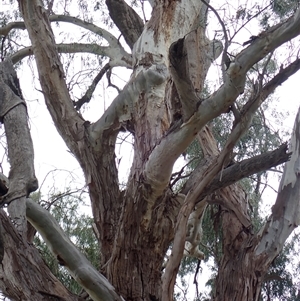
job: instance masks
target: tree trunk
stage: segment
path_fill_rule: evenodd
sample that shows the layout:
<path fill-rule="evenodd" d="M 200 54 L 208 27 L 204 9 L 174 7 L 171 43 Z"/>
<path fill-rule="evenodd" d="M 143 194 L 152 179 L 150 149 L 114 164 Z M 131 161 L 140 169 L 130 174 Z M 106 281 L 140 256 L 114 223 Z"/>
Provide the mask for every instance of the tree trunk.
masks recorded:
<path fill-rule="evenodd" d="M 259 264 L 254 252 L 258 238 L 252 232 L 252 227 L 247 211 L 247 197 L 239 185 L 235 184 L 224 189 L 223 188 L 212 202 L 221 205 L 222 211 L 223 247 L 223 254 L 219 268 L 220 273 L 217 275 L 214 298 L 215 301 L 244 300 L 258 300 L 259 295 L 262 283 L 262 277 L 267 271 L 267 267 L 263 265 L 264 257 Z M 246 222 L 243 223 L 243 215 Z"/>
<path fill-rule="evenodd" d="M 260 262 L 256 262 L 254 256 L 253 247 L 245 247 L 242 251 L 236 252 L 234 256 L 224 256 L 221 263 L 216 283 L 216 290 L 213 299 L 215 301 L 228 301 L 249 300 L 258 301 L 260 296 L 260 292 L 264 276 L 268 269 L 265 265 L 261 266 Z M 249 245 L 251 246 L 251 241 L 249 241 Z"/>

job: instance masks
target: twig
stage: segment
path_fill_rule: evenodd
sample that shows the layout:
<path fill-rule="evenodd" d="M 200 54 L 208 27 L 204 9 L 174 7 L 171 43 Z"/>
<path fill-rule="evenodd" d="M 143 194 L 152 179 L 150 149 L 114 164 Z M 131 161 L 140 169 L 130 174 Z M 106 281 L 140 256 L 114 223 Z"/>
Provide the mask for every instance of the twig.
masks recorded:
<path fill-rule="evenodd" d="M 228 56 L 227 51 L 229 46 L 229 42 L 227 33 L 225 25 L 223 21 L 217 11 L 208 3 L 204 0 L 201 0 L 207 7 L 211 9 L 216 16 L 222 28 L 224 34 L 224 38 L 225 40 L 223 52 L 221 65 L 223 78 L 223 81 L 225 81 L 225 63 L 227 63 L 229 57 Z"/>

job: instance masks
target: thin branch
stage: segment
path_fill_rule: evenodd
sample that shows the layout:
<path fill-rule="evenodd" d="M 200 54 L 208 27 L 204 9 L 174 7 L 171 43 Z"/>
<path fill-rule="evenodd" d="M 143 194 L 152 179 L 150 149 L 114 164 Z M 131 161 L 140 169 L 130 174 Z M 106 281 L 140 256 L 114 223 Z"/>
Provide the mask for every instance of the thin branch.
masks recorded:
<path fill-rule="evenodd" d="M 278 192 L 278 190 L 277 190 L 271 185 L 266 182 L 260 181 L 259 184 L 264 185 L 266 187 L 270 188 L 272 190 L 277 194 Z M 253 177 L 249 177 L 253 182 L 257 181 L 258 180 Z"/>
<path fill-rule="evenodd" d="M 202 261 L 198 259 L 197 264 L 196 271 L 195 271 L 193 283 L 195 284 L 196 290 L 196 296 L 199 297 L 198 283 L 197 278 L 200 268 L 201 262 Z"/>
<path fill-rule="evenodd" d="M 245 25 L 247 25 L 250 21 L 254 19 L 265 10 L 271 6 L 273 5 L 274 1 L 271 1 L 269 5 L 268 5 L 264 8 L 252 16 L 251 18 L 247 19 L 247 21 L 241 26 L 240 27 L 233 35 L 230 40 L 232 41 L 234 37 L 238 34 L 239 31 L 245 27 Z"/>
<path fill-rule="evenodd" d="M 111 68 L 110 63 L 107 63 L 100 71 L 93 80 L 91 85 L 89 87 L 86 92 L 78 101 L 74 102 L 74 105 L 77 111 L 78 110 L 82 107 L 82 105 L 89 102 L 92 97 L 93 93 L 95 90 L 97 85 L 107 71 Z"/>
<path fill-rule="evenodd" d="M 211 9 L 216 16 L 222 28 L 224 35 L 224 40 L 225 40 L 223 52 L 221 66 L 222 69 L 223 79 L 225 82 L 225 67 L 227 64 L 228 59 L 230 60 L 228 56 L 227 52 L 229 45 L 229 41 L 225 25 L 222 19 L 216 10 L 208 3 L 204 0 L 201 0 L 207 7 Z"/>
<path fill-rule="evenodd" d="M 49 16 L 49 21 L 52 22 L 65 22 L 73 24 L 79 26 L 88 30 L 102 37 L 107 40 L 107 41 L 111 46 L 115 46 L 119 45 L 117 38 L 107 31 L 91 23 L 82 20 L 78 18 L 65 15 L 53 15 Z M 13 29 L 22 29 L 22 30 L 26 29 L 24 22 L 12 22 L 8 24 L 7 25 L 0 28 L 0 35 L 7 36 L 9 32 Z"/>
<path fill-rule="evenodd" d="M 111 72 L 112 70 L 111 69 L 109 70 L 108 71 L 106 75 L 107 75 L 108 86 L 116 89 L 119 94 L 121 91 L 118 87 L 111 82 L 111 76 L 112 72 Z"/>

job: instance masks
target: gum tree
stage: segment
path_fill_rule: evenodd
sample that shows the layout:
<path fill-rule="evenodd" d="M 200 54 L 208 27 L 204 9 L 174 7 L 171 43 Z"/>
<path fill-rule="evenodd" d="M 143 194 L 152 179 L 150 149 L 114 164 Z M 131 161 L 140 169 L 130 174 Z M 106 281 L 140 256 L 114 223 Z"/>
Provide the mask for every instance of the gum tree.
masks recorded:
<path fill-rule="evenodd" d="M 5 211 L 1 212 L 2 237 L 1 242 L 2 258 L 0 287 L 4 294 L 15 300 L 81 300 L 79 296 L 70 293 L 50 272 L 31 243 L 33 230 L 26 223 L 25 216 L 40 234 L 57 259 L 94 300 L 173 300 L 173 290 L 182 256 L 204 257 L 199 248 L 202 233 L 201 218 L 208 203 L 219 204 L 222 209 L 223 243 L 223 254 L 216 282 L 214 300 L 258 300 L 263 279 L 271 263 L 281 250 L 286 239 L 299 223 L 299 112 L 296 119 L 289 152 L 285 144 L 274 150 L 237 162 L 233 161 L 235 146 L 251 125 L 252 117 L 271 93 L 300 68 L 299 49 L 290 54 L 273 76 L 266 74 L 272 55 L 287 43 L 293 43 L 300 33 L 300 10 L 295 7 L 256 36 L 252 36 L 243 46 L 231 51 L 238 29 L 232 34 L 217 10 L 204 0 L 149 0 L 152 11 L 149 20 L 145 22 L 125 0 L 108 0 L 95 3 L 95 9 L 107 8 L 110 18 L 121 33 L 127 46 L 113 33 L 86 19 L 71 16 L 66 9 L 56 12 L 54 1 L 24 0 L 18 0 L 21 20 L 7 23 L 0 29 L 3 45 L 16 30 L 25 29 L 32 46 L 15 49 L 1 62 L 0 115 L 6 132 L 11 170 L 7 179 L 2 175 L 2 205 L 7 205 L 12 224 Z M 45 102 L 57 130 L 82 168 L 89 191 L 94 221 L 94 227 L 101 254 L 99 271 L 77 250 L 49 212 L 27 197 L 38 187 L 33 165 L 33 148 L 27 124 L 26 102 L 23 98 L 13 65 L 30 55 L 34 57 Z M 258 233 L 254 232 L 248 212 L 247 197 L 237 182 L 245 177 L 268 169 L 286 162 L 277 198 L 266 223 Z M 91 82 L 84 95 L 76 100 L 71 96 L 60 54 L 83 52 L 107 57 L 106 64 Z M 105 73 L 110 74 L 112 69 L 119 66 L 132 70 L 131 78 L 99 119 L 92 123 L 82 117 L 80 110 L 91 98 L 97 84 Z M 195 138 L 199 141 L 204 157 L 178 192 L 175 188 L 172 170 L 176 161 Z M 118 133 L 128 131 L 134 139 L 134 156 L 126 188 L 120 188 L 115 157 L 115 149 Z M 56 22 L 70 24 L 96 36 L 107 43 L 56 43 L 52 27 Z M 222 149 L 218 149 L 209 125 L 214 118 L 227 113 L 233 114 L 231 133 Z M 202 94 L 209 67 L 217 58 L 222 82 L 206 99 Z M 213 12 L 222 30 L 219 39 L 210 39 L 205 35 L 209 28 L 208 11 Z M 241 19 L 244 26 L 268 8 L 258 7 L 258 12 L 251 16 L 240 8 L 236 11 L 236 22 Z M 238 97 L 245 94 L 242 102 Z"/>

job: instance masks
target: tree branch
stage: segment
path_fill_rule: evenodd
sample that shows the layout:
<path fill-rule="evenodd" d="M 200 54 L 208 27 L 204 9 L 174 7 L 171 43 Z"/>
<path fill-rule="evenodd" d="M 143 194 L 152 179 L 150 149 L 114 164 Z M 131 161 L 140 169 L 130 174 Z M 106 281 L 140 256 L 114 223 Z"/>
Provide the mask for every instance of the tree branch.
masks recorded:
<path fill-rule="evenodd" d="M 60 227 L 57 222 L 48 211 L 30 199 L 26 199 L 26 214 L 29 221 L 41 235 L 49 248 L 60 264 L 66 267 L 72 276 L 88 293 L 93 300 L 98 301 L 111 301 L 122 300 L 122 298 L 116 293 L 114 288 L 104 276 L 98 272 L 80 251 L 75 246 Z"/>
<path fill-rule="evenodd" d="M 222 28 L 224 36 L 224 40 L 225 40 L 223 52 L 221 66 L 223 78 L 224 82 L 225 80 L 225 67 L 228 59 L 228 55 L 227 53 L 229 45 L 229 41 L 226 28 L 224 23 L 217 11 L 208 3 L 204 0 L 200 0 L 209 8 L 210 8 L 217 18 Z"/>
<path fill-rule="evenodd" d="M 300 8 L 294 16 L 285 22 L 278 25 L 261 34 L 261 37 L 254 42 L 247 48 L 242 51 L 236 58 L 235 62 L 231 63 L 230 67 L 227 71 L 227 75 L 225 83 L 214 93 L 208 98 L 202 101 L 196 113 L 192 115 L 188 121 L 180 125 L 161 140 L 160 144 L 156 146 L 152 152 L 146 165 L 145 175 L 150 186 L 152 182 L 168 183 L 172 168 L 179 155 L 184 151 L 194 138 L 196 133 L 208 122 L 227 110 L 234 102 L 237 97 L 243 92 L 244 88 L 246 72 L 250 69 L 252 65 L 260 60 L 270 52 L 284 43 L 300 34 Z"/>
<path fill-rule="evenodd" d="M 279 190 L 276 201 L 272 209 L 272 213 L 264 227 L 261 230 L 258 235 L 260 241 L 255 250 L 255 254 L 260 261 L 261 256 L 266 256 L 266 265 L 270 264 L 282 249 L 284 243 L 293 230 L 300 224 L 300 205 L 299 201 L 300 197 L 300 150 L 299 146 L 300 140 L 300 107 L 295 120 L 294 127 L 289 149 L 292 153 L 290 161 L 285 164 L 284 172 L 279 186 Z"/>
<path fill-rule="evenodd" d="M 74 102 L 74 105 L 77 111 L 81 108 L 83 104 L 88 103 L 92 97 L 93 93 L 94 92 L 97 85 L 107 71 L 111 68 L 110 63 L 107 63 L 100 71 L 93 80 L 91 85 L 89 87 L 86 92 L 78 101 Z"/>
<path fill-rule="evenodd" d="M 204 190 L 199 201 L 210 194 L 219 189 L 229 186 L 242 179 L 250 176 L 256 173 L 258 173 L 287 162 L 291 158 L 291 153 L 287 152 L 287 144 L 283 144 L 279 147 L 273 151 L 266 152 L 262 154 L 242 161 L 234 164 L 226 168 L 219 173 Z"/>
<path fill-rule="evenodd" d="M 142 20 L 136 12 L 123 0 L 106 0 L 106 4 L 109 10 L 110 16 L 124 37 L 125 41 L 129 46 L 132 50 L 134 44 L 138 39 L 142 32 L 144 27 L 144 24 Z"/>
<path fill-rule="evenodd" d="M 64 22 L 76 25 L 81 27 L 92 32 L 97 35 L 102 37 L 108 42 L 109 46 L 101 46 L 94 44 L 61 44 L 56 46 L 60 48 L 62 53 L 88 52 L 100 55 L 104 55 L 110 57 L 112 61 L 112 66 L 123 66 L 131 68 L 132 64 L 132 60 L 131 55 L 126 52 L 119 42 L 117 38 L 107 31 L 91 23 L 82 20 L 78 18 L 65 15 L 52 15 L 48 18 L 50 22 Z M 7 36 L 9 32 L 13 29 L 26 29 L 24 22 L 12 22 L 3 27 L 0 28 L 0 35 Z M 26 56 L 33 54 L 32 47 L 28 47 L 19 51 L 13 55 L 11 59 L 15 64 Z"/>
<path fill-rule="evenodd" d="M 106 39 L 110 46 L 117 47 L 115 46 L 121 47 L 119 44 L 118 39 L 115 37 L 109 32 L 91 23 L 82 20 L 78 18 L 65 15 L 52 15 L 50 16 L 49 17 L 49 21 L 52 22 L 65 22 L 73 24 L 79 26 L 88 30 Z M 12 22 L 8 24 L 7 25 L 0 28 L 0 35 L 4 35 L 5 36 L 13 29 L 26 29 L 25 24 L 24 22 Z"/>
<path fill-rule="evenodd" d="M 174 241 L 171 255 L 166 267 L 165 274 L 163 278 L 163 300 L 168 301 L 173 295 L 173 289 L 177 273 L 183 253 L 187 229 L 187 222 L 190 215 L 196 204 L 198 199 L 213 179 L 227 164 L 235 144 L 245 132 L 251 123 L 253 114 L 261 103 L 261 98 L 255 97 L 238 122 L 234 126 L 224 147 L 219 156 L 212 160 L 210 165 L 202 174 L 201 181 L 193 187 L 186 196 L 184 203 L 178 215 L 175 231 Z M 222 87 L 217 91 L 216 95 L 222 92 L 222 100 L 221 94 L 216 98 L 221 97 L 215 103 L 212 99 L 208 100 L 212 103 L 207 103 L 207 99 L 200 104 L 199 109 L 205 110 L 206 104 L 210 106 L 210 113 L 215 112 L 217 107 L 222 104 L 223 109 L 226 102 L 226 96 L 229 95 L 237 97 L 239 92 L 243 91 L 245 83 L 245 78 L 247 70 L 243 70 L 243 65 L 239 63 L 244 60 L 246 66 L 252 58 L 247 55 L 243 58 L 244 50 L 237 57 L 239 64 L 231 65 L 228 71 L 228 77 Z M 283 42 L 282 38 L 279 34 L 283 32 L 289 36 L 292 32 L 286 31 L 286 27 L 296 31 L 295 23 L 300 25 L 300 8 L 297 13 L 298 19 L 296 17 L 296 22 L 288 25 L 284 23 L 273 28 L 270 33 L 271 37 L 268 37 L 265 42 L 269 42 L 269 38 L 273 37 L 275 41 L 277 39 L 278 45 L 275 47 L 275 43 L 272 44 L 275 48 L 280 46 Z M 278 36 L 274 34 L 279 28 Z M 189 124 L 189 120 L 181 126 Z M 273 50 L 270 46 L 269 53 Z M 239 78 L 236 77 L 236 73 L 239 74 Z M 204 114 L 203 110 L 198 113 Z M 264 55 L 268 54 L 265 51 Z M 244 72 L 240 73 L 241 69 Z M 297 32 L 299 35 L 299 28 Z M 253 65 L 255 61 L 250 64 Z M 247 62 L 245 59 L 247 56 Z"/>
<path fill-rule="evenodd" d="M 40 1 L 36 0 L 30 1 L 27 0 L 19 2 L 21 12 L 31 41 L 34 46 L 33 51 L 36 61 L 40 81 L 47 107 L 60 134 L 63 136 L 66 143 L 69 148 L 77 158 L 82 165 L 84 163 L 82 150 L 79 150 L 78 143 L 86 138 L 86 132 L 85 121 L 77 112 L 73 106 L 65 80 L 65 75 L 63 69 L 57 50 L 53 33 L 49 22 L 47 18 L 47 14 L 42 6 Z"/>
<path fill-rule="evenodd" d="M 0 35 L 5 36 L 7 36 L 11 30 L 16 29 L 22 29 L 22 30 L 26 29 L 25 26 L 24 22 L 12 22 L 2 27 L 0 27 Z"/>
<path fill-rule="evenodd" d="M 167 68 L 163 65 L 155 65 L 146 70 L 144 70 L 139 73 L 133 81 L 129 82 L 115 99 L 98 121 L 91 125 L 90 132 L 93 137 L 97 137 L 107 130 L 114 130 L 119 129 L 121 124 L 131 120 L 131 116 L 135 104 L 138 100 L 141 93 L 147 89 L 150 89 L 151 87 L 158 86 L 166 80 L 168 76 L 168 72 Z"/>
<path fill-rule="evenodd" d="M 73 24 L 79 26 L 92 32 L 99 36 L 103 37 L 108 43 L 111 47 L 117 47 L 124 50 L 120 44 L 117 38 L 109 32 L 108 31 L 97 26 L 92 23 L 87 22 L 75 17 L 64 15 L 52 15 L 50 16 L 49 17 L 49 21 L 52 22 L 64 22 Z"/>
<path fill-rule="evenodd" d="M 44 301 L 49 300 L 49 297 L 45 298 L 41 293 L 41 291 L 46 293 L 53 294 L 60 296 L 61 300 L 79 301 L 81 299 L 67 290 L 62 284 L 51 272 L 41 257 L 38 250 L 33 245 L 28 243 L 24 237 L 20 236 L 10 219 L 4 211 L 0 209 L 0 225 L 2 232 L 3 240 L 0 242 L 4 244 L 4 255 L 2 263 L 0 266 L 0 274 L 1 280 L 0 285 L 1 292 L 12 300 L 21 300 Z M 20 273 L 20 267 L 22 267 L 22 273 Z"/>
<path fill-rule="evenodd" d="M 126 53 L 119 53 L 119 49 L 113 48 L 109 46 L 100 46 L 96 44 L 69 43 L 71 44 L 57 44 L 56 46 L 58 53 L 89 53 L 97 55 L 101 55 L 109 57 L 111 59 L 110 66 L 121 66 L 129 68 L 132 68 L 132 60 L 131 56 Z M 21 49 L 13 54 L 10 58 L 14 64 L 20 61 L 27 56 L 33 55 L 34 53 L 32 46 Z"/>

